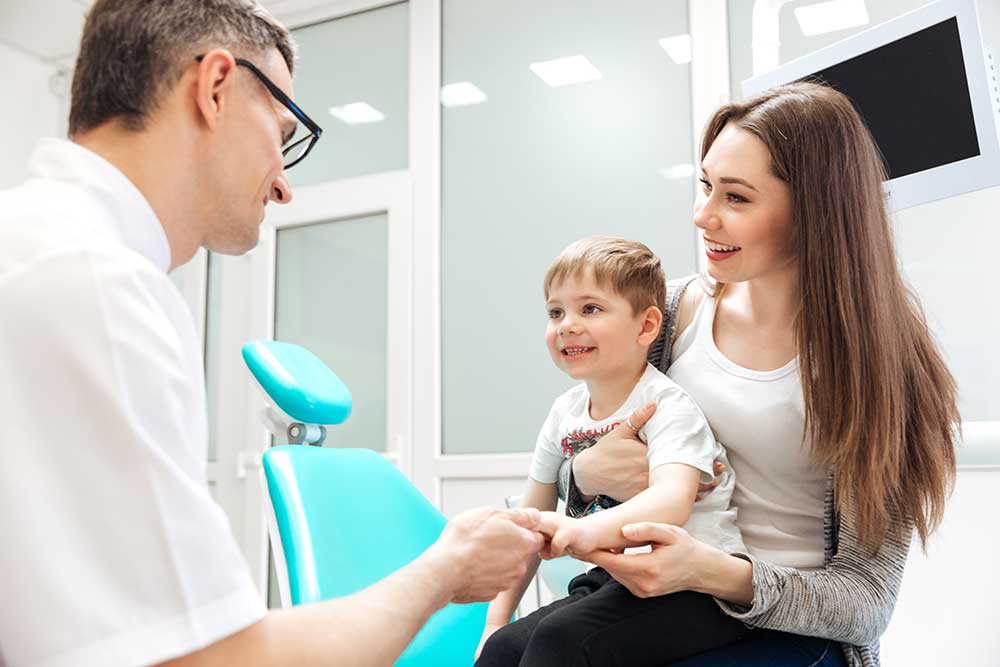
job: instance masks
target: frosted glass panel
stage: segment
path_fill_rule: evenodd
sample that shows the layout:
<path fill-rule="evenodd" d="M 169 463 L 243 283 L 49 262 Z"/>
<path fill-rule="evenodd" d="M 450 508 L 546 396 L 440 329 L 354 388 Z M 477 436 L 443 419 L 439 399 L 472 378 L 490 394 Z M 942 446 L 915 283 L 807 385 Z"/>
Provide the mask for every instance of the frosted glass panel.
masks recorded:
<path fill-rule="evenodd" d="M 300 47 L 294 82 L 296 102 L 323 128 L 323 135 L 307 158 L 288 172 L 293 186 L 339 179 L 390 170 L 402 169 L 408 167 L 409 7 L 406 2 L 298 29 L 293 34 Z M 331 115 L 330 109 L 365 103 L 374 111 L 367 114 L 373 122 L 348 123 Z M 366 117 L 346 115 L 350 122 Z M 347 109 L 357 114 L 360 106 Z"/>
<path fill-rule="evenodd" d="M 329 222 L 279 230 L 277 240 L 275 311 L 275 339 L 305 346 L 325 362 L 347 385 L 353 396 L 353 412 L 345 424 L 328 427 L 326 445 L 337 447 L 362 447 L 380 451 L 386 451 L 385 402 L 386 398 L 387 264 L 387 215 L 381 214 L 361 218 Z"/>
<path fill-rule="evenodd" d="M 658 42 L 688 33 L 686 0 L 637 0 L 583 3 L 571 0 L 443 0 L 443 85 L 469 83 L 485 95 L 463 97 L 481 102 L 442 108 L 442 239 L 443 444 L 445 453 L 529 452 L 553 399 L 573 383 L 551 363 L 542 340 L 546 322 L 542 291 L 543 274 L 556 254 L 573 240 L 596 232 L 643 240 L 662 258 L 668 276 L 679 276 L 695 271 L 690 80 L 689 64 L 677 64 Z M 532 63 L 582 55 L 600 72 L 600 79 L 552 88 L 528 68 Z M 468 85 L 445 89 L 445 101 L 452 105 L 448 92 L 470 92 Z"/>

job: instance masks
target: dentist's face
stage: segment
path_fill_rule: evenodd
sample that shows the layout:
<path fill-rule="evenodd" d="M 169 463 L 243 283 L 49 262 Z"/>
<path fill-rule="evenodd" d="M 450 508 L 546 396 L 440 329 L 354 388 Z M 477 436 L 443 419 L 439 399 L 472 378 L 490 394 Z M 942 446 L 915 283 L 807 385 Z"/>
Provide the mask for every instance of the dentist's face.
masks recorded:
<path fill-rule="evenodd" d="M 220 172 L 214 180 L 219 186 L 217 200 L 219 208 L 204 245 L 211 250 L 227 254 L 242 254 L 256 246 L 259 238 L 259 226 L 264 218 L 266 205 L 270 202 L 285 204 L 291 201 L 292 192 L 283 170 L 282 147 L 296 129 L 296 119 L 287 108 L 274 98 L 260 80 L 247 68 L 237 67 L 235 73 L 237 80 L 230 97 L 233 108 L 233 120 L 227 124 L 220 137 Z M 292 80 L 284 60 L 276 49 L 271 49 L 266 56 L 251 61 L 276 85 L 292 99 Z"/>
<path fill-rule="evenodd" d="M 728 283 L 742 282 L 794 266 L 796 261 L 791 245 L 793 218 L 792 194 L 789 185 L 770 172 L 771 158 L 765 144 L 753 134 L 730 123 L 719 134 L 702 162 L 701 189 L 694 206 L 694 223 L 702 231 L 708 260 L 708 272 L 714 279 Z"/>

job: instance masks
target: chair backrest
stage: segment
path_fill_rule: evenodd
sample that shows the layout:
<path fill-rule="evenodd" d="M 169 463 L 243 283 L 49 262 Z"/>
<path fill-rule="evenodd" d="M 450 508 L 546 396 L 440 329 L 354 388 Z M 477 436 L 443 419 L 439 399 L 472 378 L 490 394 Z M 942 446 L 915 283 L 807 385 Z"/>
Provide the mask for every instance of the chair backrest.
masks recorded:
<path fill-rule="evenodd" d="M 351 594 L 372 584 L 415 559 L 438 537 L 447 521 L 393 465 L 371 450 L 280 446 L 268 450 L 263 456 L 263 468 L 288 571 L 290 603 L 301 604 Z"/>
<path fill-rule="evenodd" d="M 292 445 L 271 448 L 264 454 L 262 474 L 273 514 L 272 537 L 277 569 L 286 569 L 287 591 L 282 592 L 283 602 L 297 605 L 348 595 L 373 584 L 411 562 L 436 540 L 446 524 L 446 518 L 390 463 L 372 450 L 319 448 Z M 395 664 L 405 667 L 459 665 L 470 665 L 485 623 L 486 603 L 470 605 L 450 605 L 434 614 Z"/>

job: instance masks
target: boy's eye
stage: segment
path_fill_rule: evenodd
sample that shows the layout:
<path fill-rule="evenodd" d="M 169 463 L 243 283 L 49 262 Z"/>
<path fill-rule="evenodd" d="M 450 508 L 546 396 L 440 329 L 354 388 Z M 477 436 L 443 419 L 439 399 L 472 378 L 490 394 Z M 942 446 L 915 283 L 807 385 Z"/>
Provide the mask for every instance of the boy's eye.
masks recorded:
<path fill-rule="evenodd" d="M 598 312 L 602 310 L 600 307 L 595 304 L 588 304 L 583 307 L 583 314 L 592 314 Z"/>
<path fill-rule="evenodd" d="M 548 317 L 551 319 L 557 319 L 562 317 L 562 310 L 557 308 L 553 308 L 548 310 Z"/>

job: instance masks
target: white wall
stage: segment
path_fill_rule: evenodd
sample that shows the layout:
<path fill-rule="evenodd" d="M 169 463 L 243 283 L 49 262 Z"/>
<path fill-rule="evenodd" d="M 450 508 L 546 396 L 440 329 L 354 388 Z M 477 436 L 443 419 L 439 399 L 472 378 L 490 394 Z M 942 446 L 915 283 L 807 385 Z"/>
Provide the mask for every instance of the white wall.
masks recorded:
<path fill-rule="evenodd" d="M 0 106 L 0 148 L 2 152 L 0 163 L 0 189 L 9 188 L 23 181 L 27 175 L 27 161 L 37 140 L 44 136 L 57 136 L 62 125 L 60 100 L 50 91 L 50 79 L 56 72 L 56 68 L 0 43 L 0 68 L 3 72 L 4 101 Z"/>
<path fill-rule="evenodd" d="M 883 663 L 888 666 L 929 667 L 943 665 L 1000 666 L 1000 614 L 996 602 L 1000 595 L 1000 574 L 996 567 L 997 554 L 1000 550 L 1000 534 L 997 530 L 996 508 L 996 491 L 1000 484 L 1000 467 L 992 470 L 961 470 L 942 526 L 930 539 L 926 555 L 916 543 L 911 549 L 893 619 L 882 641 Z"/>

